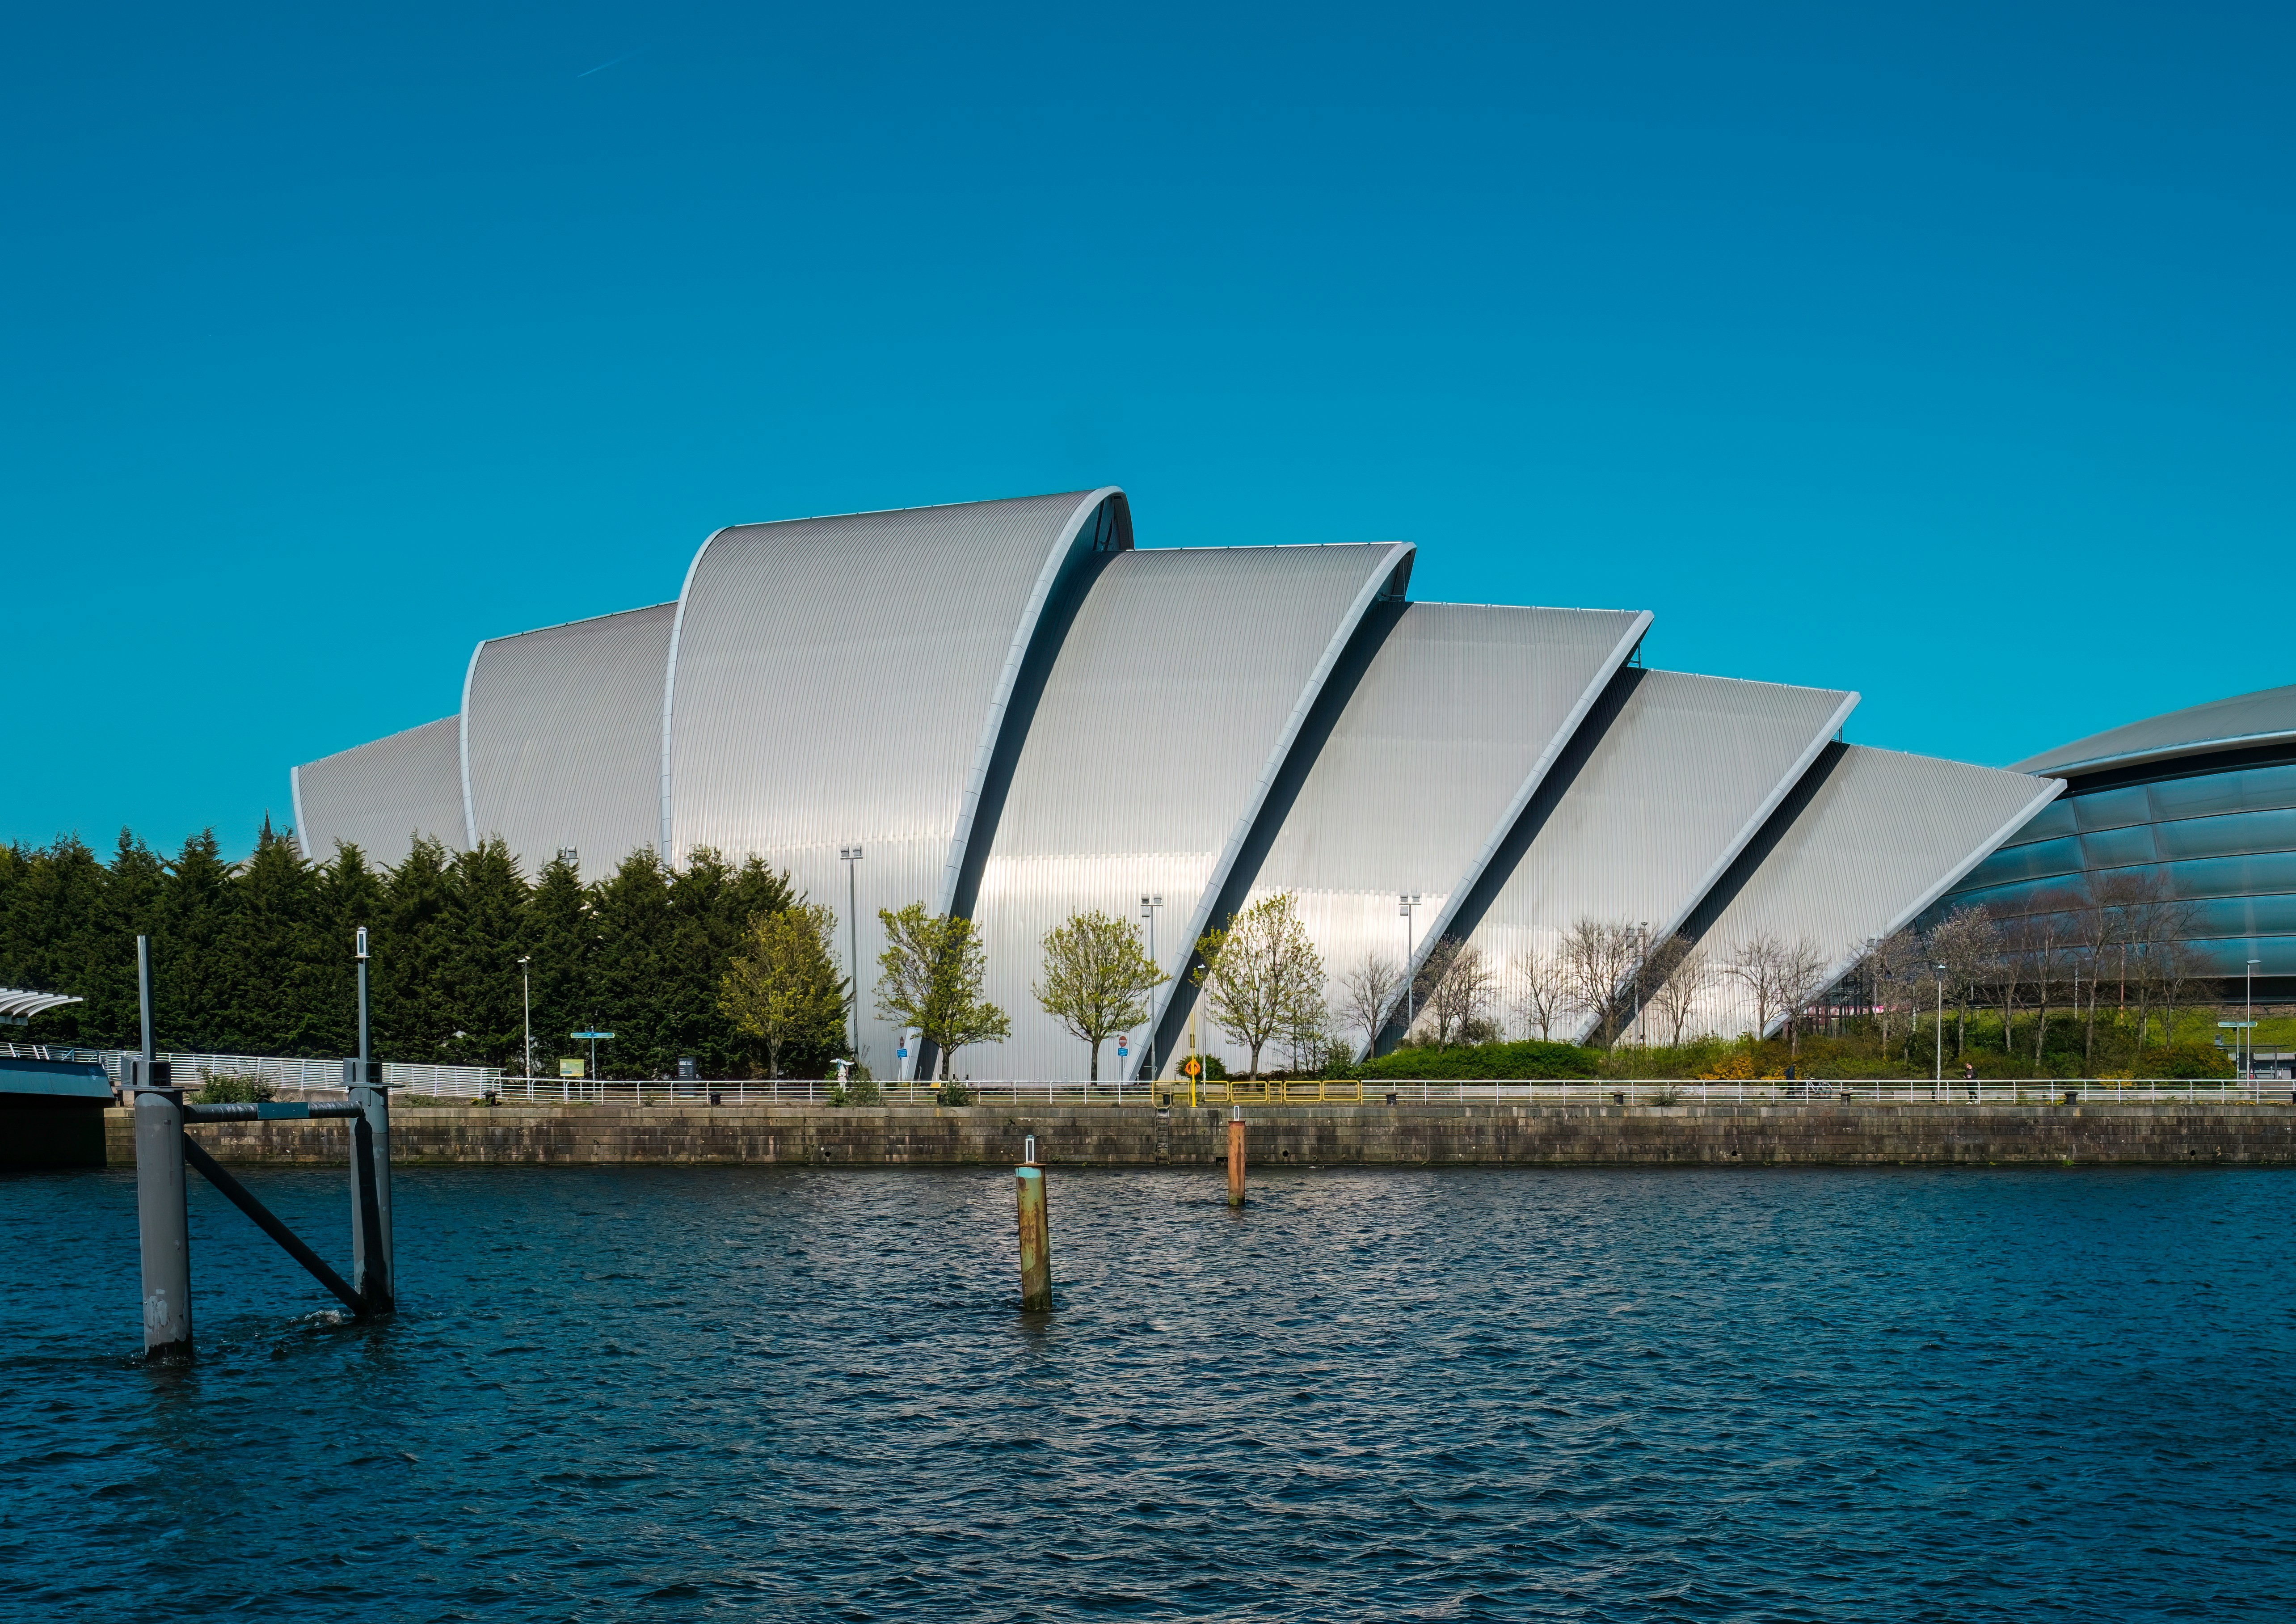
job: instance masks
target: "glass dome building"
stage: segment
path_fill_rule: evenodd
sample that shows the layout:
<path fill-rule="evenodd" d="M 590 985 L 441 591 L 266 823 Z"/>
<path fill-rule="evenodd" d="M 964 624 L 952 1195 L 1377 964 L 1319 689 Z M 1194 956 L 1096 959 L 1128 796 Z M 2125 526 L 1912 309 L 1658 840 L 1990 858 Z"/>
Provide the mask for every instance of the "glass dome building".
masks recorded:
<path fill-rule="evenodd" d="M 2152 879 L 2162 895 L 2190 906 L 2188 946 L 2207 971 L 2225 979 L 2226 995 L 2240 997 L 2252 959 L 2258 1000 L 2296 998 L 2296 685 L 2224 699 L 2108 730 L 2017 763 L 2014 769 L 2063 781 L 2067 788 L 1931 910 L 1931 920 L 1958 906 L 1979 905 L 2006 919 L 2093 903 L 2106 875 L 2127 874 Z"/>

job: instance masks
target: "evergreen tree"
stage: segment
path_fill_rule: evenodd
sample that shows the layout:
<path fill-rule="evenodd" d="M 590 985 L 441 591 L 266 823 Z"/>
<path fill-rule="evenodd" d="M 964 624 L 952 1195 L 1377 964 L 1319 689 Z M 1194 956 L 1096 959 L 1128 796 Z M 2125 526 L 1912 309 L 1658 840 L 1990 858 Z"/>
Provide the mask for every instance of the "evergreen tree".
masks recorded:
<path fill-rule="evenodd" d="M 229 925 L 240 897 L 233 884 L 233 865 L 223 860 L 212 828 L 188 838 L 166 874 L 153 936 L 155 1037 L 160 1048 L 197 1052 L 226 1048 L 234 1037 L 232 1006 L 239 973 L 229 957 Z"/>
<path fill-rule="evenodd" d="M 308 994 L 299 972 L 309 947 L 311 875 L 292 841 L 275 833 L 266 817 L 252 856 L 240 865 L 228 888 L 236 893 L 236 905 L 226 912 L 217 940 L 220 1003 L 211 1029 L 214 1046 L 222 1052 L 265 1054 L 299 1053 L 305 1040 L 300 1028 Z"/>
<path fill-rule="evenodd" d="M 406 860 L 386 873 L 384 921 L 371 931 L 376 1057 L 423 1064 L 451 1061 L 457 1025 L 456 1001 L 451 978 L 455 908 L 455 877 L 445 847 L 434 839 L 416 838 Z"/>
<path fill-rule="evenodd" d="M 676 962 L 679 933 L 672 903 L 673 875 L 649 848 L 634 851 L 592 893 L 595 947 L 586 988 L 591 1006 L 583 1012 L 584 1022 L 596 1021 L 619 1036 L 599 1050 L 600 1075 L 644 1079 L 666 1075 L 674 1063 L 678 1038 L 690 1018 L 691 977 Z"/>
<path fill-rule="evenodd" d="M 527 906 L 526 938 L 532 991 L 536 1071 L 544 1076 L 555 1074 L 557 1059 L 586 1051 L 567 1035 L 586 1024 L 589 1004 L 588 980 L 595 939 L 589 898 L 572 863 L 562 856 L 552 858 L 538 876 Z"/>
<path fill-rule="evenodd" d="M 333 858 L 315 871 L 302 957 L 305 970 L 302 1032 L 306 1046 L 292 1052 L 306 1056 L 351 1058 L 357 1054 L 355 934 L 360 925 L 380 930 L 385 923 L 386 899 L 383 881 L 355 844 L 339 843 Z"/>
<path fill-rule="evenodd" d="M 468 1035 L 456 1045 L 456 1060 L 517 1070 L 523 1038 L 520 967 L 516 961 L 527 947 L 529 893 L 514 858 L 498 836 L 455 858 L 448 974 L 460 1029 Z"/>

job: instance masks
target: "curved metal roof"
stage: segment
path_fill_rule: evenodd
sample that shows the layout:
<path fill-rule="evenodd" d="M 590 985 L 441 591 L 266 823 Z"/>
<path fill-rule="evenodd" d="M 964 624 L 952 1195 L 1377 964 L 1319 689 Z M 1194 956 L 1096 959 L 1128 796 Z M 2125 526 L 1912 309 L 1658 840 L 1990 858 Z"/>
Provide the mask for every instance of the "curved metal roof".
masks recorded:
<path fill-rule="evenodd" d="M 1821 986 L 1846 973 L 1873 940 L 1906 925 L 2064 788 L 2058 780 L 1860 746 L 1829 744 L 1702 908 L 1692 927 L 1718 965 L 1759 931 L 1813 947 L 1827 964 Z M 1732 983 L 1718 978 L 1701 1014 L 1706 1029 L 1731 1033 L 1747 1029 L 1753 1012 Z"/>
<path fill-rule="evenodd" d="M 0 988 L 0 1020 L 17 1025 L 33 1016 L 53 1008 L 84 1002 L 80 997 L 40 993 L 20 989 Z"/>
<path fill-rule="evenodd" d="M 875 911 L 920 901 L 934 913 L 949 911 L 989 762 L 1004 735 L 1006 706 L 1048 602 L 1085 560 L 1133 545 L 1124 495 L 1113 487 L 1047 496 L 730 527 L 713 535 L 695 557 L 678 602 L 662 693 L 659 840 L 672 862 L 705 845 L 737 858 L 753 853 L 790 872 L 796 887 L 839 913 L 840 945 L 853 940 L 844 915 L 857 914 L 864 1011 L 882 939 Z M 865 1059 L 881 1077 L 893 1072 L 893 1032 L 864 1021 Z M 839 851 L 857 842 L 865 855 L 849 877 Z"/>
<path fill-rule="evenodd" d="M 1097 907 L 1136 921 L 1143 893 L 1163 895 L 1154 945 L 1164 970 L 1177 976 L 1203 930 L 1294 741 L 1354 630 L 1376 599 L 1402 592 L 1414 549 L 1400 544 L 1142 550 L 1106 560 L 1053 660 L 999 800 L 972 914 L 981 924 L 990 962 L 987 992 L 1012 1018 L 1013 1038 L 994 1052 L 960 1058 L 979 1075 L 1073 1076 L 1084 1059 L 1080 1046 L 1044 1013 L 1030 992 L 1045 933 L 1077 909 Z M 1164 988 L 1159 1007 L 1168 1007 L 1178 983 Z"/>
<path fill-rule="evenodd" d="M 1420 894 L 1414 964 L 1423 959 L 1583 720 L 1652 623 L 1649 612 L 1418 603 L 1403 606 L 1394 626 L 1378 644 L 1307 769 L 1252 882 L 1252 898 L 1292 890 L 1334 981 L 1372 953 L 1401 963 L 1406 947 L 1398 894 Z"/>
<path fill-rule="evenodd" d="M 2065 776 L 2216 751 L 2296 740 L 2296 685 L 2226 698 L 2128 724 L 2049 750 L 2014 764 L 2012 770 Z"/>
<path fill-rule="evenodd" d="M 1651 670 L 1620 672 L 1544 794 L 1530 806 L 1483 892 L 1466 905 L 1467 936 L 1494 961 L 1505 988 L 1521 956 L 1550 953 L 1580 918 L 1648 924 L 1652 940 L 1663 940 L 1677 931 L 1794 786 L 1858 702 L 1853 693 Z M 1583 1016 L 1557 1035 L 1583 1039 L 1594 1021 Z"/>
<path fill-rule="evenodd" d="M 465 844 L 499 834 L 531 877 L 562 849 L 574 849 L 586 879 L 609 873 L 635 849 L 652 847 L 659 832 L 661 696 L 675 602 L 485 641 L 474 649 L 465 679 L 460 742 Z"/>
<path fill-rule="evenodd" d="M 451 716 L 290 769 L 297 840 L 307 860 L 330 859 L 338 843 L 355 845 L 376 865 L 392 865 L 406 858 L 416 833 L 435 838 L 452 850 L 463 849 L 463 819 L 460 759 L 460 717 Z"/>

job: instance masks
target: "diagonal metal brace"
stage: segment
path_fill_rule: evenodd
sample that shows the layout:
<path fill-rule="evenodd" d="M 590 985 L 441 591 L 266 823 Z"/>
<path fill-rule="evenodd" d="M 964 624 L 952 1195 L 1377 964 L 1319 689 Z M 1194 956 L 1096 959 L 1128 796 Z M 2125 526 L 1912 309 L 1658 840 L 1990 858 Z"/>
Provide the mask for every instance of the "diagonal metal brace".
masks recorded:
<path fill-rule="evenodd" d="M 356 1291 L 186 1133 L 183 1136 L 184 1159 L 357 1316 L 365 1316 L 367 1311 Z"/>

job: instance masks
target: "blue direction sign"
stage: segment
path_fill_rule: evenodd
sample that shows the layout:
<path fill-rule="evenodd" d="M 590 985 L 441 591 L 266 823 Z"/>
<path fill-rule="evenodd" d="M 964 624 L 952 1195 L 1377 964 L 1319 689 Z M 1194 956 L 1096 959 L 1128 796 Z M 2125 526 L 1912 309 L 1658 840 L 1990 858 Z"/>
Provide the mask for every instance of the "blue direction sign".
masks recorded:
<path fill-rule="evenodd" d="M 572 1031 L 570 1036 L 578 1039 L 605 1040 L 615 1038 L 616 1034 L 611 1031 L 591 1030 Z"/>

